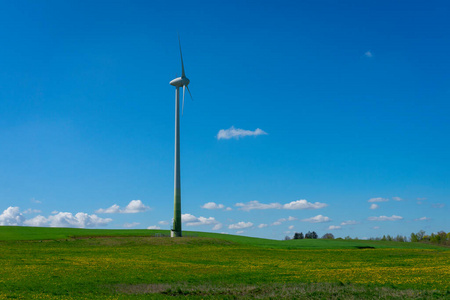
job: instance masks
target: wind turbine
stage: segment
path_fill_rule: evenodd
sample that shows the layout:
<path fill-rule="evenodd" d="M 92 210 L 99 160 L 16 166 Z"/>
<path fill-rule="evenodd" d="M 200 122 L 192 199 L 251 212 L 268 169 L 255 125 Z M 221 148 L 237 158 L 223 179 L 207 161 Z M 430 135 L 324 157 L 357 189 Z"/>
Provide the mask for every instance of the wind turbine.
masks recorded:
<path fill-rule="evenodd" d="M 182 112 L 183 114 L 184 107 L 185 89 L 187 89 L 192 99 L 192 96 L 187 85 L 191 82 L 185 75 L 185 73 L 182 55 L 180 38 L 178 35 L 179 42 L 181 65 L 182 70 L 181 77 L 175 78 L 169 84 L 176 87 L 175 94 L 175 155 L 174 178 L 174 213 L 173 226 L 171 232 L 171 237 L 181 237 L 182 235 L 181 202 L 181 196 L 180 173 L 180 123 L 179 112 L 180 88 L 183 87 Z"/>

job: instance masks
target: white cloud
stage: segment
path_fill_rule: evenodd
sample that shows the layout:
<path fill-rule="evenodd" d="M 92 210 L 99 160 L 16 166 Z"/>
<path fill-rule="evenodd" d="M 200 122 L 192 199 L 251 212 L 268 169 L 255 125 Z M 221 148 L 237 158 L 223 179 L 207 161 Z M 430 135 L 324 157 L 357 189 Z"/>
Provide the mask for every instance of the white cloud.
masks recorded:
<path fill-rule="evenodd" d="M 222 209 L 228 211 L 233 210 L 229 207 L 226 207 L 222 204 L 217 204 L 214 202 L 207 202 L 209 203 L 205 203 L 201 208 L 212 210 Z"/>
<path fill-rule="evenodd" d="M 104 209 L 99 209 L 95 212 L 98 213 L 105 213 L 109 214 L 120 213 L 136 213 L 143 212 L 151 208 L 143 204 L 141 200 L 133 200 L 123 209 L 121 209 L 119 205 L 115 204 L 108 208 Z"/>
<path fill-rule="evenodd" d="M 369 203 L 378 202 L 386 202 L 390 200 L 385 198 L 379 197 L 375 197 L 377 198 L 372 198 L 368 200 Z"/>
<path fill-rule="evenodd" d="M 279 209 L 282 207 L 280 203 L 275 203 L 265 204 L 261 203 L 258 201 L 254 200 L 246 203 L 238 203 L 234 205 L 240 208 L 239 209 L 246 211 L 248 211 L 256 209 L 262 210 L 265 209 Z"/>
<path fill-rule="evenodd" d="M 403 199 L 399 197 L 393 197 L 391 198 L 395 201 L 402 201 Z"/>
<path fill-rule="evenodd" d="M 284 204 L 283 207 L 285 209 L 297 210 L 300 209 L 319 209 L 328 206 L 327 204 L 318 202 L 312 203 L 311 203 L 306 200 L 302 199 L 302 200 L 293 201 L 287 204 Z"/>
<path fill-rule="evenodd" d="M 443 203 L 435 203 L 431 205 L 433 208 L 444 208 L 445 206 L 445 204 Z"/>
<path fill-rule="evenodd" d="M 68 212 L 62 212 L 46 217 L 39 215 L 31 219 L 27 220 L 25 218 L 20 212 L 19 207 L 8 207 L 0 216 L 0 225 L 16 225 L 39 226 L 62 227 L 72 227 L 81 228 L 90 227 L 105 226 L 113 220 L 109 218 L 100 218 L 94 214 L 90 215 L 86 213 L 80 212 L 75 215 Z"/>
<path fill-rule="evenodd" d="M 22 225 L 25 220 L 25 218 L 20 211 L 19 207 L 14 207 L 10 206 L 5 210 L 3 212 L 0 216 L 0 225 L 8 225 L 15 226 Z"/>
<path fill-rule="evenodd" d="M 294 225 L 292 225 L 288 227 L 291 231 L 294 227 Z"/>
<path fill-rule="evenodd" d="M 51 227 L 74 227 L 81 228 L 90 227 L 105 226 L 113 220 L 109 218 L 101 218 L 94 214 L 90 215 L 86 213 L 82 212 L 77 213 L 74 215 L 68 212 L 61 212 L 57 214 L 49 216 L 47 219 Z"/>
<path fill-rule="evenodd" d="M 131 222 L 133 223 L 126 223 L 122 226 L 125 228 L 131 228 L 135 227 L 141 223 L 135 222 Z"/>
<path fill-rule="evenodd" d="M 200 216 L 201 217 L 197 217 L 191 214 L 182 214 L 182 222 L 187 224 L 185 225 L 188 226 L 192 226 L 211 225 L 216 225 L 213 227 L 217 228 L 218 224 L 220 224 L 214 217 L 210 217 L 208 218 Z"/>
<path fill-rule="evenodd" d="M 120 206 L 119 206 L 115 204 L 110 207 L 105 209 L 99 209 L 95 212 L 98 213 L 103 213 L 110 214 L 117 213 L 121 213 L 121 211 Z"/>
<path fill-rule="evenodd" d="M 353 220 L 350 220 L 346 221 L 341 222 L 340 226 L 341 224 L 341 226 L 352 225 L 358 224 L 358 222 Z"/>
<path fill-rule="evenodd" d="M 170 223 L 166 221 L 159 221 L 158 224 L 163 225 L 167 225 Z"/>
<path fill-rule="evenodd" d="M 286 209 L 290 210 L 311 209 L 319 209 L 328 206 L 327 204 L 318 202 L 312 203 L 302 199 L 303 200 L 298 200 L 285 204 L 275 203 L 263 204 L 256 200 L 245 203 L 240 203 L 234 204 L 241 210 L 248 211 L 256 209 L 262 210 L 265 209 Z"/>
<path fill-rule="evenodd" d="M 218 132 L 217 137 L 218 140 L 223 139 L 229 139 L 233 138 L 238 139 L 246 136 L 250 136 L 267 135 L 267 133 L 262 130 L 258 128 L 254 131 L 249 130 L 245 130 L 237 128 L 237 129 L 232 126 L 228 129 L 222 129 Z"/>
<path fill-rule="evenodd" d="M 222 209 L 226 207 L 222 204 L 217 204 L 214 202 L 209 202 L 201 206 L 201 208 L 213 210 L 216 209 Z"/>
<path fill-rule="evenodd" d="M 268 224 L 260 224 L 259 223 L 258 228 L 263 228 L 268 226 Z"/>
<path fill-rule="evenodd" d="M 310 218 L 306 219 L 302 219 L 303 222 L 318 223 L 328 222 L 332 220 L 328 217 L 321 215 L 317 215 L 317 216 Z"/>
<path fill-rule="evenodd" d="M 238 231 L 237 230 L 236 234 L 241 234 L 245 232 L 242 230 Z"/>
<path fill-rule="evenodd" d="M 155 225 L 154 225 L 147 227 L 147 229 L 160 229 L 160 227 Z"/>
<path fill-rule="evenodd" d="M 213 230 L 218 230 L 222 228 L 223 226 L 223 224 L 219 223 L 215 225 L 212 229 Z"/>
<path fill-rule="evenodd" d="M 290 216 L 286 219 L 287 218 L 281 218 L 271 224 L 273 226 L 281 225 L 283 223 L 287 221 L 292 221 L 297 220 L 297 218 Z"/>
<path fill-rule="evenodd" d="M 242 221 L 235 224 L 232 224 L 227 227 L 230 229 L 241 229 L 248 228 L 253 226 L 253 223 L 249 222 L 242 222 Z"/>
<path fill-rule="evenodd" d="M 414 219 L 414 221 L 427 221 L 431 219 L 426 217 L 420 217 L 422 218 Z"/>
<path fill-rule="evenodd" d="M 375 210 L 373 209 L 378 209 L 379 207 L 380 206 L 374 203 L 372 203 L 370 207 L 370 209 Z"/>
<path fill-rule="evenodd" d="M 47 218 L 44 217 L 40 215 L 37 216 L 31 219 L 24 221 L 24 225 L 30 226 L 41 227 L 46 226 L 48 222 Z"/>
<path fill-rule="evenodd" d="M 41 204 L 42 202 L 34 198 L 30 198 L 32 199 L 30 200 L 32 203 Z"/>
<path fill-rule="evenodd" d="M 368 220 L 373 221 L 391 221 L 402 220 L 403 218 L 404 217 L 393 215 L 391 217 L 385 216 L 373 217 L 369 217 Z"/>
<path fill-rule="evenodd" d="M 376 230 L 380 228 L 379 226 L 375 226 L 371 228 L 374 229 Z"/>
<path fill-rule="evenodd" d="M 24 211 L 23 210 L 23 214 L 32 214 L 41 213 L 41 210 L 36 209 L 32 209 L 30 208 L 28 209 Z"/>
<path fill-rule="evenodd" d="M 197 217 L 193 216 L 195 215 L 189 214 L 182 214 L 182 220 L 183 224 L 185 222 L 193 222 L 197 220 Z"/>
<path fill-rule="evenodd" d="M 368 51 L 364 53 L 365 56 L 369 58 L 372 58 L 373 56 L 372 52 L 370 51 Z"/>
<path fill-rule="evenodd" d="M 219 222 L 213 217 L 206 218 L 201 216 L 200 217 L 199 216 L 195 222 L 188 222 L 187 221 L 186 226 L 194 226 L 207 225 L 216 224 Z"/>
<path fill-rule="evenodd" d="M 336 230 L 341 229 L 341 226 L 334 225 L 330 225 L 328 228 L 328 230 Z"/>

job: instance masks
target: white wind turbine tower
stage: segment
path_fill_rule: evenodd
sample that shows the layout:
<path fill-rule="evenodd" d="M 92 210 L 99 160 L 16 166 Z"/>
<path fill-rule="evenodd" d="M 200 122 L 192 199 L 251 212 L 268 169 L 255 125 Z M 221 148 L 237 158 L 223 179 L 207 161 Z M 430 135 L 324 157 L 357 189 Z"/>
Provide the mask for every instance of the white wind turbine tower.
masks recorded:
<path fill-rule="evenodd" d="M 182 55 L 180 38 L 178 35 L 180 52 L 182 72 L 180 77 L 173 79 L 169 84 L 176 87 L 175 94 L 175 146 L 174 187 L 174 211 L 173 226 L 171 232 L 171 237 L 182 237 L 181 201 L 181 196 L 180 173 L 180 121 L 179 112 L 180 88 L 183 87 L 182 113 L 183 113 L 184 107 L 185 89 L 187 89 L 192 99 L 192 96 L 187 85 L 191 82 L 185 75 L 185 73 Z"/>

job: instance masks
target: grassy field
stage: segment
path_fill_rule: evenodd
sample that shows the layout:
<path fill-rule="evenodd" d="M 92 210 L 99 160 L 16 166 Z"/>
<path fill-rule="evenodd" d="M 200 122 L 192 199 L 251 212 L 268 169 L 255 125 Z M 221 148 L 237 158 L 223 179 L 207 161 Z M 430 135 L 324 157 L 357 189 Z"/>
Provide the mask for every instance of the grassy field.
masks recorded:
<path fill-rule="evenodd" d="M 195 299 L 214 298 L 308 298 L 323 299 L 364 298 L 423 299 L 450 298 L 450 249 L 427 244 L 369 241 L 323 240 L 305 240 L 277 241 L 237 236 L 195 232 L 187 232 L 188 237 L 173 239 L 165 237 L 154 237 L 155 234 L 168 234 L 168 231 L 136 230 L 93 230 L 58 228 L 0 227 L 0 298 L 45 299 L 78 299 L 82 298 L 135 299 L 186 297 Z"/>

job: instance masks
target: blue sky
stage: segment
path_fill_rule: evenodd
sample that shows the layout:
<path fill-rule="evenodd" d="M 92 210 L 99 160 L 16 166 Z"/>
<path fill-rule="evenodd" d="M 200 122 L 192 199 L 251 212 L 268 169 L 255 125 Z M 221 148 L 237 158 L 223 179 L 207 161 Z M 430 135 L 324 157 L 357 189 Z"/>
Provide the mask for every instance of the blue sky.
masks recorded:
<path fill-rule="evenodd" d="M 116 228 L 169 228 L 173 212 L 174 88 L 168 82 L 181 74 L 177 34 L 181 36 L 185 66 L 194 100 L 187 98 L 181 123 L 181 163 L 182 207 L 185 230 L 211 231 L 279 239 L 300 231 L 332 232 L 336 236 L 371 237 L 412 233 L 423 229 L 428 232 L 449 231 L 450 163 L 450 72 L 450 4 L 446 1 L 170 1 L 2 1 L 0 13 L 0 200 L 0 224 Z"/>

